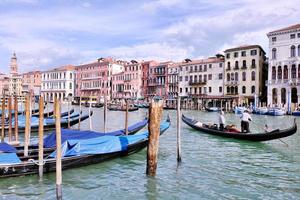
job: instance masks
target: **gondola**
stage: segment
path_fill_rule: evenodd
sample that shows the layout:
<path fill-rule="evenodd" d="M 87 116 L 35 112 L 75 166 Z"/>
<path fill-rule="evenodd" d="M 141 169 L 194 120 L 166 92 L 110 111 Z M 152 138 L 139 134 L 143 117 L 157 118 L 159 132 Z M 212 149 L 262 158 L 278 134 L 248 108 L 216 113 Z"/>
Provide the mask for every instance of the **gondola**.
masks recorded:
<path fill-rule="evenodd" d="M 292 135 L 297 132 L 297 127 L 296 120 L 294 120 L 294 125 L 289 128 L 280 130 L 280 129 L 273 130 L 269 132 L 261 133 L 245 133 L 237 132 L 239 133 L 234 132 L 224 131 L 219 130 L 217 127 L 211 127 L 196 120 L 191 119 L 183 115 L 182 114 L 182 119 L 184 123 L 197 130 L 202 132 L 203 133 L 215 135 L 229 138 L 233 138 L 242 140 L 255 141 L 265 141 L 277 139 L 285 137 Z"/>
<path fill-rule="evenodd" d="M 177 108 L 173 106 L 164 106 L 163 109 L 166 110 L 176 110 Z"/>
<path fill-rule="evenodd" d="M 104 104 L 102 103 L 96 103 L 91 105 L 93 106 L 91 107 L 100 108 L 104 106 Z"/>
<path fill-rule="evenodd" d="M 62 170 L 78 167 L 89 165 L 120 157 L 129 155 L 139 151 L 148 145 L 148 131 L 145 132 L 140 134 L 125 136 L 105 136 L 98 139 L 76 141 L 74 140 L 67 141 L 62 145 L 62 149 L 67 148 L 67 151 L 63 151 L 62 164 Z M 10 160 L 0 163 L 0 178 L 37 174 L 39 170 L 38 160 L 28 157 L 19 158 L 15 153 L 2 153 L 3 160 L 4 159 Z M 54 152 L 49 155 L 45 155 L 44 164 L 43 169 L 45 173 L 56 171 L 56 152 Z M 162 134 L 170 127 L 170 122 L 169 120 L 161 123 L 160 132 Z"/>
<path fill-rule="evenodd" d="M 108 110 L 113 111 L 126 111 L 126 107 L 120 107 L 108 106 Z M 131 112 L 139 110 L 139 108 L 137 107 L 129 107 L 128 110 L 128 112 Z"/>
<path fill-rule="evenodd" d="M 72 130 L 66 129 L 62 129 L 61 132 L 62 143 L 67 140 L 76 139 L 88 139 L 100 137 L 109 135 L 112 136 L 121 136 L 126 134 L 125 129 L 115 130 L 117 131 L 112 131 L 104 133 L 105 132 L 86 131 Z M 45 137 L 44 140 L 44 151 L 53 151 L 56 145 L 56 133 L 55 131 Z M 145 127 L 148 123 L 148 119 L 146 118 L 128 127 L 128 135 L 132 135 L 136 133 Z M 34 144 L 29 146 L 29 153 L 30 155 L 37 154 L 38 152 L 38 144 Z M 18 146 L 16 147 L 18 155 L 19 154 L 23 154 L 24 146 Z"/>
<path fill-rule="evenodd" d="M 205 110 L 209 112 L 216 112 L 220 111 L 220 108 L 218 107 L 205 107 Z"/>
<path fill-rule="evenodd" d="M 79 123 L 79 119 L 81 122 L 87 119 L 94 114 L 93 113 L 92 110 L 90 114 L 91 115 L 83 115 L 83 116 L 70 119 L 70 126 L 72 126 L 78 123 Z M 53 121 L 52 122 L 52 123 L 45 124 L 44 127 L 44 131 L 50 131 L 55 129 L 55 120 L 50 118 L 48 119 Z M 61 124 L 61 128 L 67 128 L 68 126 L 68 120 L 66 119 L 62 119 Z M 38 132 L 39 127 L 38 124 L 34 124 L 36 125 L 32 125 L 30 130 L 32 131 L 30 132 Z M 18 128 L 18 132 L 20 133 L 24 133 L 25 131 L 25 126 L 19 126 Z M 8 127 L 5 127 L 5 130 L 8 131 Z M 12 131 L 14 131 L 14 127 L 13 126 Z"/>
<path fill-rule="evenodd" d="M 39 109 L 35 109 L 30 112 L 33 114 L 35 114 L 39 112 Z M 18 115 L 21 115 L 25 113 L 25 111 L 18 111 Z M 14 110 L 12 110 L 12 117 L 14 117 Z M 0 110 L 0 118 L 2 115 L 2 110 Z M 5 110 L 5 112 L 8 112 L 8 110 Z"/>

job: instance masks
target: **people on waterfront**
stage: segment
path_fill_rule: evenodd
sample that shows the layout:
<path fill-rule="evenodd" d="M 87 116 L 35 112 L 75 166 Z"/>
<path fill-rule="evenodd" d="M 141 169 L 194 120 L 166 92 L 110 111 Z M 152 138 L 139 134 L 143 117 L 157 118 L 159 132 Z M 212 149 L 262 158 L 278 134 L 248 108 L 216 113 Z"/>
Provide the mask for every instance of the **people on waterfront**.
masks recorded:
<path fill-rule="evenodd" d="M 246 110 L 242 113 L 241 118 L 241 132 L 244 133 L 248 133 L 250 132 L 249 127 L 249 121 L 252 121 L 252 119 L 249 113 L 248 114 L 248 110 Z"/>
<path fill-rule="evenodd" d="M 266 132 L 270 132 L 270 130 L 267 124 L 265 124 L 264 131 Z"/>
<path fill-rule="evenodd" d="M 219 116 L 219 128 L 222 132 L 224 130 L 225 120 L 224 113 L 221 109 Z"/>

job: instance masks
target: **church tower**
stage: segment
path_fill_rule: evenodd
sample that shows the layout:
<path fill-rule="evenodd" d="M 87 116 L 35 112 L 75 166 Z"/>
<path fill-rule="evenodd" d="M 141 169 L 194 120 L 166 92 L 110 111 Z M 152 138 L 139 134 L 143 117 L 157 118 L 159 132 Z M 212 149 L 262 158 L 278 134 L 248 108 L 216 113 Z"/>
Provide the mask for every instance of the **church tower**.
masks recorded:
<path fill-rule="evenodd" d="M 12 58 L 11 56 L 10 69 L 10 74 L 18 74 L 18 67 L 16 54 L 14 51 Z"/>

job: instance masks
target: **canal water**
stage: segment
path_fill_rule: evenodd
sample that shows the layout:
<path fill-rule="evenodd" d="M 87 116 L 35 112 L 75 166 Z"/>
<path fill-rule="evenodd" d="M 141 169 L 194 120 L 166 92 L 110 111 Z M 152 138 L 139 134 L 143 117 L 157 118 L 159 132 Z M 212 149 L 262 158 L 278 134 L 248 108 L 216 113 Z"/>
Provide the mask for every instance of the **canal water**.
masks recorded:
<path fill-rule="evenodd" d="M 146 165 L 146 149 L 132 155 L 93 165 L 63 171 L 63 199 L 190 199 L 300 199 L 300 135 L 298 129 L 298 133 L 285 139 L 266 142 L 247 142 L 203 134 L 192 129 L 182 123 L 181 129 L 182 137 L 182 163 L 178 167 L 176 161 L 176 111 L 164 111 L 164 120 L 169 113 L 173 125 L 160 138 L 159 158 L 156 178 L 150 178 L 145 175 Z M 37 175 L 23 177 L 0 179 L 0 199 L 55 199 L 55 173 L 44 174 L 43 181 L 39 181 Z M 252 132 L 262 131 L 262 127 L 267 123 L 272 129 L 289 127 L 294 119 L 289 116 L 281 117 L 263 116 L 253 115 L 253 123 L 249 124 Z M 124 126 L 124 112 L 110 111 L 107 117 L 107 130 L 113 130 L 119 129 Z M 198 111 L 182 110 L 186 115 L 205 122 L 218 123 L 218 114 Z M 97 131 L 103 131 L 103 108 L 93 108 L 94 114 L 92 118 L 93 129 Z M 141 109 L 136 112 L 129 113 L 129 125 L 143 118 L 148 110 Z M 227 124 L 239 124 L 239 116 L 232 114 L 225 114 Z M 89 129 L 89 121 L 85 120 L 81 125 L 82 129 Z M 37 135 L 32 135 L 32 142 L 37 141 Z M 300 117 L 296 121 L 300 126 Z M 89 109 L 83 108 L 86 114 Z"/>

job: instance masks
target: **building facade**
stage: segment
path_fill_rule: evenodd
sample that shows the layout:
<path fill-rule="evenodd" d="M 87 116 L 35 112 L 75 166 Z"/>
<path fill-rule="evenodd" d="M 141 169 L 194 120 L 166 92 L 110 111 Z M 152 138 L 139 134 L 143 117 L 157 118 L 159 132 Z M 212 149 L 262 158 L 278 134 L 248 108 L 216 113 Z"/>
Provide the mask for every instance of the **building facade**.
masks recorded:
<path fill-rule="evenodd" d="M 139 99 L 143 97 L 142 92 L 142 64 L 136 61 L 132 60 L 132 61 L 124 65 L 124 98 L 126 98 Z"/>
<path fill-rule="evenodd" d="M 267 34 L 269 41 L 269 69 L 267 85 L 268 87 L 268 104 L 271 106 L 276 106 L 285 107 L 290 109 L 290 103 L 294 103 L 298 108 L 300 101 L 300 24 L 292 26 L 273 31 Z"/>
<path fill-rule="evenodd" d="M 263 97 L 263 91 L 265 86 L 263 78 L 263 74 L 265 65 L 265 61 L 266 59 L 264 50 L 258 45 L 248 45 L 229 49 L 225 50 L 225 66 L 224 87 L 225 95 L 232 97 L 236 97 L 236 104 L 248 104 L 254 101 L 255 96 L 259 97 Z"/>
<path fill-rule="evenodd" d="M 10 66 L 10 73 L 8 77 L 9 77 L 9 82 L 8 95 L 14 95 L 21 96 L 22 94 L 22 76 L 18 74 L 18 67 L 16 53 L 13 53 L 13 56 L 11 57 Z"/>
<path fill-rule="evenodd" d="M 167 77 L 168 89 L 168 99 L 176 99 L 178 96 L 178 83 L 179 65 L 177 63 L 173 63 L 175 64 L 169 66 L 168 71 Z"/>
<path fill-rule="evenodd" d="M 112 99 L 116 100 L 120 100 L 124 98 L 125 98 L 124 91 L 124 72 L 120 72 L 120 73 L 113 74 L 112 77 Z"/>
<path fill-rule="evenodd" d="M 67 101 L 67 97 L 74 97 L 75 91 L 75 70 L 74 66 L 70 65 L 69 65 L 61 67 L 51 70 L 42 72 L 41 74 L 42 78 L 41 89 L 41 95 L 44 97 L 45 101 L 52 102 L 53 102 L 55 97 L 56 97 L 61 101 Z"/>
<path fill-rule="evenodd" d="M 116 61 L 111 58 L 99 58 L 96 62 L 80 65 L 75 67 L 76 71 L 76 97 L 89 97 L 93 96 L 99 98 L 106 96 L 110 100 L 112 93 L 111 86 L 112 88 L 112 75 L 123 72 L 124 68 L 123 66 L 124 62 L 122 61 Z"/>
<path fill-rule="evenodd" d="M 41 82 L 42 84 L 41 77 L 41 72 L 39 71 L 31 71 L 33 72 L 29 72 L 22 74 L 22 93 L 24 94 L 29 93 L 34 95 L 35 96 L 39 96 L 41 93 Z"/>
<path fill-rule="evenodd" d="M 157 64 L 157 62 L 152 60 L 153 61 L 145 61 L 141 63 L 142 69 L 142 97 L 145 99 L 147 99 L 150 93 L 149 92 L 149 82 L 150 84 L 149 80 L 150 68 L 153 69 Z"/>

